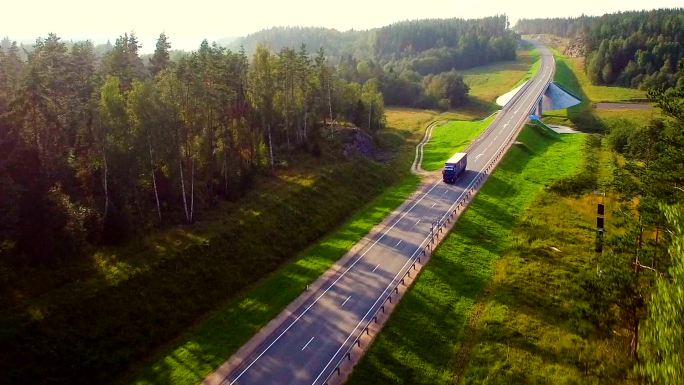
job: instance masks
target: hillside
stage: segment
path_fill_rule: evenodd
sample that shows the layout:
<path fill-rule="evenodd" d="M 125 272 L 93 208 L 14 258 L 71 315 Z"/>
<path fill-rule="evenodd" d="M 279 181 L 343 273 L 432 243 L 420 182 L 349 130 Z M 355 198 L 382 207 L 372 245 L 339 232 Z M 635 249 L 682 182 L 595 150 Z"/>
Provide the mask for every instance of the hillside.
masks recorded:
<path fill-rule="evenodd" d="M 432 19 L 400 22 L 374 29 L 359 31 L 352 30 L 343 32 L 332 29 L 316 27 L 276 27 L 260 31 L 234 41 L 227 47 L 236 51 L 243 47 L 250 56 L 259 44 L 264 44 L 276 51 L 286 48 L 299 48 L 303 43 L 311 52 L 323 48 L 329 58 L 336 62 L 347 56 L 351 56 L 358 60 L 373 60 L 384 66 L 388 65 L 400 72 L 406 68 L 424 75 L 430 73 L 438 73 L 454 69 L 463 69 L 497 61 L 514 59 L 517 42 L 517 36 L 507 29 L 507 19 L 504 15 L 479 19 Z"/>

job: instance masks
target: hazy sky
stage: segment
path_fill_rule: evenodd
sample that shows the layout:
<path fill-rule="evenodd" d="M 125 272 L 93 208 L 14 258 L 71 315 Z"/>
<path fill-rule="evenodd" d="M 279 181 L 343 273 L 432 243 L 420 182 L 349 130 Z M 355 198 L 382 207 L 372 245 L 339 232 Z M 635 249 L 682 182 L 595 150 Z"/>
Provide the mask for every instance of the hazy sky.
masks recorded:
<path fill-rule="evenodd" d="M 330 27 L 340 30 L 372 28 L 407 19 L 438 18 L 476 18 L 497 14 L 508 14 L 512 24 L 520 18 L 576 16 L 582 14 L 595 15 L 622 10 L 683 7 L 682 0 L 508 0 L 345 0 L 337 1 L 315 0 L 222 0 L 181 0 L 177 6 L 173 0 L 110 0 L 106 1 L 66 0 L 7 0 L 0 8 L 3 12 L 0 34 L 16 40 L 32 40 L 53 31 L 64 39 L 89 39 L 97 43 L 112 40 L 127 31 L 135 31 L 143 45 L 142 52 L 153 51 L 156 38 L 162 30 L 168 34 L 174 48 L 195 49 L 204 37 L 211 41 L 219 38 L 240 36 L 273 26 L 293 25 Z"/>

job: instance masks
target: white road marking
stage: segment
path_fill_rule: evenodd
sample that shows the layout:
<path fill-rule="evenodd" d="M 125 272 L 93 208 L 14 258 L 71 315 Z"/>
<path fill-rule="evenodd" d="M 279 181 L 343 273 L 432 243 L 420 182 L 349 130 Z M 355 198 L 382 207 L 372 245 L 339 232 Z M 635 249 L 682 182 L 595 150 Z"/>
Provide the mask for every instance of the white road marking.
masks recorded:
<path fill-rule="evenodd" d="M 475 158 L 475 160 L 477 160 L 483 155 L 485 154 L 483 153 L 478 154 Z"/>
<path fill-rule="evenodd" d="M 415 223 L 414 227 L 418 225 L 419 224 L 421 220 L 419 220 Z"/>
<path fill-rule="evenodd" d="M 379 263 L 372 271 L 373 272 L 375 272 L 378 268 L 380 265 Z"/>
<path fill-rule="evenodd" d="M 399 244 L 403 241 L 401 240 L 400 240 L 396 243 L 395 247 L 399 246 Z"/>
<path fill-rule="evenodd" d="M 436 202 L 432 204 L 431 208 L 435 208 L 434 207 L 436 204 Z"/>
<path fill-rule="evenodd" d="M 311 339 L 302 347 L 301 351 L 302 351 L 313 341 L 315 337 L 311 337 Z"/>
<path fill-rule="evenodd" d="M 505 128 L 510 124 L 508 123 L 506 123 L 502 126 Z"/>
<path fill-rule="evenodd" d="M 343 307 L 351 297 L 351 295 L 349 295 L 342 303 L 340 306 L 341 307 Z"/>

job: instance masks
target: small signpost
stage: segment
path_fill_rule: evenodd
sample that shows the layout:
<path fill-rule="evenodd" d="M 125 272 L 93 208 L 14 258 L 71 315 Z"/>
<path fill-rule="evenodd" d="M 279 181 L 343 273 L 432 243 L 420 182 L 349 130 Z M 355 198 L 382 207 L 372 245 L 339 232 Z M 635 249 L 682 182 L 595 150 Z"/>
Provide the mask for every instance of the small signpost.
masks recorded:
<path fill-rule="evenodd" d="M 602 200 L 597 206 L 597 216 L 596 221 L 597 233 L 597 237 L 595 250 L 598 254 L 602 252 L 603 240 L 603 236 L 605 228 L 605 208 L 604 204 L 605 194 L 604 192 Z"/>

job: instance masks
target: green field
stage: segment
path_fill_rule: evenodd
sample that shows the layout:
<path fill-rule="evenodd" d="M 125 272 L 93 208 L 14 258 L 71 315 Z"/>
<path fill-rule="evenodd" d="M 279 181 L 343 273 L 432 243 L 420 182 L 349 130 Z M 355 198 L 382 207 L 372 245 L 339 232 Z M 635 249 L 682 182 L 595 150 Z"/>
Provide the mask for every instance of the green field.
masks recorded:
<path fill-rule="evenodd" d="M 484 120 L 474 121 L 453 121 L 439 126 L 433 129 L 432 136 L 428 143 L 424 146 L 424 156 L 422 166 L 424 170 L 431 171 L 441 169 L 448 158 L 455 153 L 463 150 L 489 126 L 496 116 L 492 115 Z"/>
<path fill-rule="evenodd" d="M 438 248 L 412 289 L 406 295 L 388 323 L 352 374 L 349 384 L 452 384 L 456 373 L 458 352 L 466 336 L 465 329 L 476 302 L 491 279 L 495 262 L 510 244 L 510 236 L 525 210 L 536 199 L 545 186 L 555 179 L 574 174 L 582 162 L 582 146 L 585 140 L 585 135 L 547 136 L 528 126 L 519 136 L 519 143 L 514 145 L 467 210 L 459 220 L 450 234 Z"/>
<path fill-rule="evenodd" d="M 535 67 L 538 69 L 540 63 L 538 51 L 535 49 L 518 51 L 518 60 L 503 62 L 462 71 L 464 80 L 470 88 L 469 97 L 488 103 L 492 103 L 500 96 L 511 90 L 524 79 L 531 77 L 535 72 Z"/>

